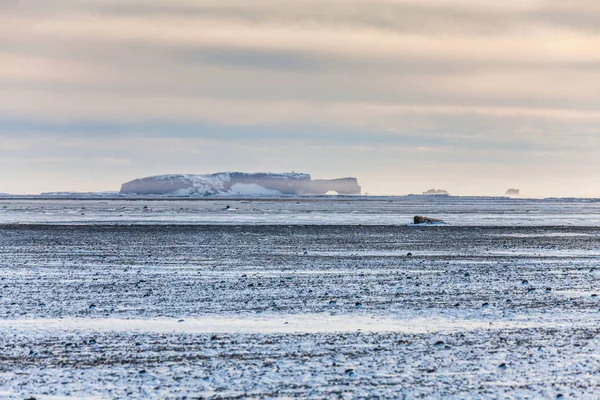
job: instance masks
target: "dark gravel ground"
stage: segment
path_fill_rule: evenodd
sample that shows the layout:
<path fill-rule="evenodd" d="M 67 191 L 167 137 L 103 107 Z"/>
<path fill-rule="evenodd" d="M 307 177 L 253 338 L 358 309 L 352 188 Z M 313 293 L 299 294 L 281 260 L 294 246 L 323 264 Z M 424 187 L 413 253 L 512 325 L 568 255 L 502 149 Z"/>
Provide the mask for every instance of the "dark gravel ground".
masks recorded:
<path fill-rule="evenodd" d="M 94 396 L 102 398 L 180 398 L 350 397 L 516 398 L 599 398 L 600 325 L 593 322 L 600 307 L 600 227 L 544 227 L 286 226 L 84 226 L 0 225 L 0 320 L 44 318 L 191 318 L 202 316 L 294 315 L 319 313 L 392 317 L 406 314 L 477 318 L 492 322 L 542 315 L 550 323 L 556 315 L 557 326 L 498 328 L 412 334 L 397 332 L 284 333 L 258 334 L 230 333 L 217 334 L 104 331 L 18 331 L 0 327 L 0 397 L 21 398 L 28 396 Z M 563 323 L 572 314 L 574 323 Z"/>
<path fill-rule="evenodd" d="M 503 310 L 526 311 L 590 310 L 599 308 L 600 302 L 591 295 L 600 289 L 597 282 L 600 272 L 600 228 L 502 228 L 335 226 L 134 226 L 0 226 L 0 318 L 86 316 L 149 317 L 269 311 L 287 313 L 321 312 L 334 299 L 339 313 L 355 312 L 357 300 L 370 313 L 387 313 L 404 309 L 474 309 L 485 303 Z M 576 292 L 573 296 L 560 294 Z"/>

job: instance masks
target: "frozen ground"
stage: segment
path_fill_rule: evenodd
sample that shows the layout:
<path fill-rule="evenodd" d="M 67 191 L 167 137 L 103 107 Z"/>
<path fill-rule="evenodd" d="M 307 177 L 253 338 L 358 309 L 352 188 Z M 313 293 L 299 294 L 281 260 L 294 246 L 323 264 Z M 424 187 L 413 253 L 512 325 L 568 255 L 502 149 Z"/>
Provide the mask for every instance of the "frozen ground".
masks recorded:
<path fill-rule="evenodd" d="M 196 398 L 432 398 L 599 398 L 600 394 L 600 231 L 598 203 L 519 201 L 470 202 L 362 200 L 292 200 L 278 201 L 0 201 L 0 370 L 0 398 Z M 407 226 L 414 214 L 451 219 L 450 226 Z M 113 217 L 124 214 L 124 222 Z"/>
<path fill-rule="evenodd" d="M 600 226 L 600 200 L 538 200 L 499 198 L 472 198 L 427 196 L 378 198 L 332 196 L 319 198 L 293 197 L 278 199 L 230 199 L 146 200 L 138 199 L 116 200 L 52 200 L 22 200 L 0 199 L 0 224 L 144 224 L 273 225 L 404 225 L 410 222 L 415 215 L 435 216 L 453 225 L 466 226 Z"/>

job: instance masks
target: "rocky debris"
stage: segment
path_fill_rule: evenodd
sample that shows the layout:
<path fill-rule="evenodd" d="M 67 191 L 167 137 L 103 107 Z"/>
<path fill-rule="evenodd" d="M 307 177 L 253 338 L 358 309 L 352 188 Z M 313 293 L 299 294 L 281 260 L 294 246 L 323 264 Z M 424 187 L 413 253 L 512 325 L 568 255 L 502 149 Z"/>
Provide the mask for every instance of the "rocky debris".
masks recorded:
<path fill-rule="evenodd" d="M 184 393 L 251 393 L 263 398 L 280 391 L 278 396 L 331 398 L 333 382 L 354 397 L 463 398 L 553 398 L 562 390 L 567 398 L 596 398 L 600 391 L 594 373 L 582 380 L 581 371 L 597 369 L 598 343 L 594 340 L 600 319 L 600 290 L 597 286 L 598 259 L 588 255 L 597 245 L 597 227 L 511 227 L 345 226 L 160 226 L 19 226 L 0 227 L 0 315 L 14 328 L 4 328 L 0 348 L 4 355 L 2 385 L 16 392 L 7 397 L 21 399 L 33 394 L 50 398 L 84 398 L 174 398 Z M 254 321 L 276 316 L 275 330 L 289 333 L 231 333 L 200 330 L 194 319 L 205 314 L 207 318 L 241 314 Z M 372 323 L 358 323 L 336 333 L 302 333 L 304 322 L 320 329 L 332 326 L 312 319 L 311 315 L 335 312 L 340 319 L 350 315 L 373 316 Z M 433 332 L 415 331 L 401 319 L 424 318 L 458 319 L 457 329 L 444 332 L 431 325 Z M 175 329 L 157 333 L 149 321 L 149 332 L 129 329 L 127 320 L 147 320 Z M 550 246 L 570 251 L 552 264 L 558 273 L 548 273 Z M 519 250 L 524 236 L 531 251 L 504 252 L 503 244 Z M 382 331 L 388 318 L 398 318 L 389 332 L 370 332 L 372 326 Z M 121 321 L 122 327 L 98 324 L 103 317 Z M 17 320 L 39 318 L 41 324 L 26 326 Z M 342 374 L 347 369 L 355 369 L 357 382 Z M 561 376 L 560 387 L 551 385 L 553 373 Z M 217 210 L 228 203 L 209 203 L 206 209 Z M 93 318 L 94 330 L 79 325 Z M 75 317 L 79 322 L 71 329 L 67 324 Z M 300 324 L 292 315 L 307 316 Z M 151 289 L 156 295 L 144 297 L 144 291 Z M 310 248 L 311 257 L 302 257 L 302 252 Z M 514 385 L 515 376 L 523 378 L 522 384 Z M 93 312 L 87 309 L 92 303 L 99 307 Z M 529 284 L 538 289 L 527 295 Z M 490 302 L 487 310 L 481 309 L 483 302 Z M 415 256 L 404 259 L 409 250 Z M 106 261 L 96 257 L 107 253 Z M 142 203 L 128 208 L 139 210 Z M 245 290 L 251 280 L 255 287 Z M 105 315 L 113 307 L 115 315 Z M 326 307 L 333 298 L 337 304 Z M 497 368 L 505 362 L 507 370 Z"/>
<path fill-rule="evenodd" d="M 441 224 L 445 223 L 443 220 L 439 219 L 431 218 L 423 216 L 415 216 L 414 219 L 414 223 L 415 225 L 422 224 Z"/>

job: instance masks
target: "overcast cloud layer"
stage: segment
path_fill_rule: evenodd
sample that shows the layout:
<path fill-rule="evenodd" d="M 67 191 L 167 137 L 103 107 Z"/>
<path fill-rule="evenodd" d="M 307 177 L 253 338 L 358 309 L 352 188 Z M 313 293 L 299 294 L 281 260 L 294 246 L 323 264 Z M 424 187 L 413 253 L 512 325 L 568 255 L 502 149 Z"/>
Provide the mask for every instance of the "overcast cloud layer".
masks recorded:
<path fill-rule="evenodd" d="M 56 0 L 44 2 L 29 0 L 0 0 L 0 192 L 35 192 L 55 190 L 118 190 L 120 183 L 140 176 L 168 173 L 205 173 L 231 170 L 250 171 L 303 171 L 318 177 L 356 176 L 369 194 L 407 194 L 441 186 L 452 193 L 500 195 L 509 187 L 518 187 L 528 196 L 600 196 L 600 2 L 596 0 L 524 0 L 508 2 L 477 0 L 301 0 L 286 2 L 271 0 Z"/>

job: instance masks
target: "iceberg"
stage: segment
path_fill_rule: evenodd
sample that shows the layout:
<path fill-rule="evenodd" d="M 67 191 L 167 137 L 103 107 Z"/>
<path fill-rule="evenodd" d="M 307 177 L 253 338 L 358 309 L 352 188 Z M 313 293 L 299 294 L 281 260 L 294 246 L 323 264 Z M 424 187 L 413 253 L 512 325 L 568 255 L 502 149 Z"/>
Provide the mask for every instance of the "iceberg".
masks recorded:
<path fill-rule="evenodd" d="M 182 197 L 237 196 L 271 196 L 294 195 L 323 195 L 329 192 L 335 192 L 339 194 L 350 195 L 361 194 L 361 189 L 356 178 L 322 179 L 313 180 L 309 174 L 301 173 L 259 173 L 223 172 L 212 174 L 201 175 L 187 174 L 177 174 L 153 176 L 136 179 L 122 184 L 120 194 L 133 195 L 160 195 Z"/>

